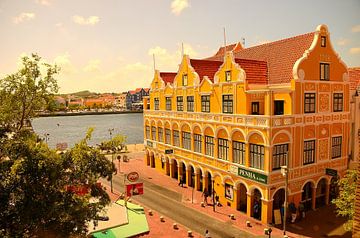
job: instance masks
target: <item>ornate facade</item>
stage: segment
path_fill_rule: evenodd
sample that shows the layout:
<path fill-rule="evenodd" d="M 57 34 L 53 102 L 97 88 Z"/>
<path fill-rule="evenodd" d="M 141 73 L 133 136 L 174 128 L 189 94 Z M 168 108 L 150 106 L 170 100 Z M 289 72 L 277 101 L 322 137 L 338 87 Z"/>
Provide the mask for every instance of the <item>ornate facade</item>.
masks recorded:
<path fill-rule="evenodd" d="M 289 169 L 289 201 L 298 206 L 301 201 L 307 209 L 314 209 L 319 206 L 327 204 L 335 188 L 331 185 L 335 178 L 342 175 L 347 169 L 349 149 L 349 85 L 347 68 L 332 47 L 328 30 L 325 25 L 321 25 L 313 32 L 245 49 L 239 44 L 221 48 L 216 55 L 202 60 L 191 59 L 185 54 L 177 72 L 160 72 L 156 70 L 151 86 L 149 97 L 144 99 L 144 103 L 150 103 L 150 109 L 144 111 L 144 141 L 146 148 L 146 164 L 175 179 L 184 177 L 186 184 L 200 191 L 206 189 L 211 192 L 215 190 L 222 204 L 256 218 L 265 223 L 273 222 L 275 210 L 279 209 L 284 200 L 284 188 L 285 180 L 280 170 L 281 166 L 287 165 Z M 254 210 L 255 204 L 261 208 Z"/>

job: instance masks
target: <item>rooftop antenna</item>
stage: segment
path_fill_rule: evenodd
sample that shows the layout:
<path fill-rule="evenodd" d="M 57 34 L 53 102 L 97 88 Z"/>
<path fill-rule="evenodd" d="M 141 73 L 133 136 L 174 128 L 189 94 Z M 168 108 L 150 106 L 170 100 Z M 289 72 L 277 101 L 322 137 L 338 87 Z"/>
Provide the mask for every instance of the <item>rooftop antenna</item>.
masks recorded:
<path fill-rule="evenodd" d="M 223 30 L 224 36 L 224 58 L 226 55 L 227 50 L 226 47 L 226 30 L 224 26 Z"/>
<path fill-rule="evenodd" d="M 242 40 L 242 44 L 244 48 L 245 46 L 245 38 L 243 36 Z"/>
<path fill-rule="evenodd" d="M 153 61 L 154 73 L 156 70 L 156 64 L 155 59 L 155 55 L 153 52 Z"/>
<path fill-rule="evenodd" d="M 182 57 L 184 56 L 184 45 L 182 41 L 181 45 L 181 49 Z"/>

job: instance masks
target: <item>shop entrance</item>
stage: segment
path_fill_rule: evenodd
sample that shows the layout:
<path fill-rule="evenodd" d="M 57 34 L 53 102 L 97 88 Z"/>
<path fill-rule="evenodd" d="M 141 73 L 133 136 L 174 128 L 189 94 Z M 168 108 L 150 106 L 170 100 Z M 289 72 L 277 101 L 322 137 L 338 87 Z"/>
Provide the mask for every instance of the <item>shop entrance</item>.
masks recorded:
<path fill-rule="evenodd" d="M 207 177 L 208 181 L 207 186 L 207 190 L 209 194 L 212 194 L 212 177 L 210 173 L 208 171 L 207 173 Z"/>
<path fill-rule="evenodd" d="M 337 186 L 338 180 L 338 176 L 334 177 L 332 177 L 330 183 L 329 200 L 331 201 L 336 198 L 338 197 L 339 191 L 338 184 Z"/>
<path fill-rule="evenodd" d="M 176 160 L 174 160 L 173 165 L 173 171 L 174 169 L 173 174 L 173 178 L 177 179 L 178 181 L 178 164 Z"/>
<path fill-rule="evenodd" d="M 281 211 L 283 206 L 284 205 L 285 197 L 285 189 L 281 188 L 283 189 L 280 189 L 274 194 L 273 199 L 273 213 L 272 220 L 273 218 L 273 223 L 275 223 L 274 212 L 275 210 L 279 210 Z M 281 216 L 283 214 L 280 212 Z"/>
<path fill-rule="evenodd" d="M 147 166 L 150 166 L 150 156 L 148 152 L 146 154 L 146 162 Z"/>
<path fill-rule="evenodd" d="M 306 211 L 312 209 L 312 184 L 313 183 L 309 182 L 308 183 L 307 182 L 303 188 L 302 197 L 302 202 Z"/>
<path fill-rule="evenodd" d="M 181 172 L 180 179 L 184 180 L 183 181 L 183 184 L 186 185 L 187 183 L 186 168 L 185 164 L 181 162 L 181 169 L 182 167 Z"/>
<path fill-rule="evenodd" d="M 195 171 L 193 166 L 190 166 L 190 176 L 189 180 L 190 178 L 189 185 L 191 187 L 195 187 Z"/>
<path fill-rule="evenodd" d="M 261 200 L 262 196 L 260 191 L 257 189 L 254 190 L 253 200 L 254 198 L 253 204 L 252 217 L 254 217 L 256 219 L 261 220 L 261 212 L 262 204 Z"/>
<path fill-rule="evenodd" d="M 199 170 L 199 175 L 198 173 L 199 178 L 197 179 L 201 180 L 199 182 L 199 186 L 197 190 L 199 191 L 203 191 L 203 177 L 202 172 L 203 171 Z"/>
<path fill-rule="evenodd" d="M 239 187 L 240 188 L 236 191 L 237 193 L 237 199 L 238 197 L 237 206 L 237 210 L 246 213 L 247 211 L 247 190 L 244 184 L 240 184 Z"/>
<path fill-rule="evenodd" d="M 320 180 L 317 186 L 316 193 L 316 208 L 322 207 L 322 206 L 326 205 L 326 179 L 324 178 Z"/>
<path fill-rule="evenodd" d="M 155 168 L 155 158 L 153 153 L 151 156 L 150 154 L 150 160 L 151 162 L 150 161 L 151 168 Z"/>

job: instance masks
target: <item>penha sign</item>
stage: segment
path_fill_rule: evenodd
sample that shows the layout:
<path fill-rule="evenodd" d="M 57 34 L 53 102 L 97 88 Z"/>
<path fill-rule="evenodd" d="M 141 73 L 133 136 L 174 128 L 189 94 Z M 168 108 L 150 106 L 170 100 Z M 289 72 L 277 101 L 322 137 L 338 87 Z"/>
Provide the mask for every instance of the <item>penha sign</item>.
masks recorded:
<path fill-rule="evenodd" d="M 255 172 L 241 168 L 238 168 L 238 175 L 245 178 L 252 180 L 256 182 L 261 182 L 259 183 L 267 184 L 267 177 L 266 175 Z"/>

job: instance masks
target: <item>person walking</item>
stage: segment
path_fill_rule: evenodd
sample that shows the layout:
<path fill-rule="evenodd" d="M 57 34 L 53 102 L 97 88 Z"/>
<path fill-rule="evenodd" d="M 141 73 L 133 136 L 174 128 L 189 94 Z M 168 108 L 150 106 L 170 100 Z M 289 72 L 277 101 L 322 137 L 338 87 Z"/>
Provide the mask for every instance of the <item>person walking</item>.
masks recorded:
<path fill-rule="evenodd" d="M 211 237 L 209 231 L 207 229 L 205 232 L 205 238 L 210 238 Z"/>
<path fill-rule="evenodd" d="M 296 219 L 297 215 L 297 210 L 295 205 L 294 202 L 291 202 L 289 205 L 289 210 L 291 214 L 291 223 L 294 223 Z"/>
<path fill-rule="evenodd" d="M 183 187 L 184 183 L 184 175 L 183 173 L 180 177 L 180 178 L 178 186 L 179 186 Z"/>
<path fill-rule="evenodd" d="M 303 203 L 301 201 L 298 208 L 300 216 L 300 220 L 303 218 L 305 218 L 305 208 Z"/>
<path fill-rule="evenodd" d="M 203 204 L 204 203 L 206 205 L 208 205 L 208 203 L 207 199 L 209 195 L 207 189 L 205 188 L 202 194 L 202 195 L 204 198 Z"/>

